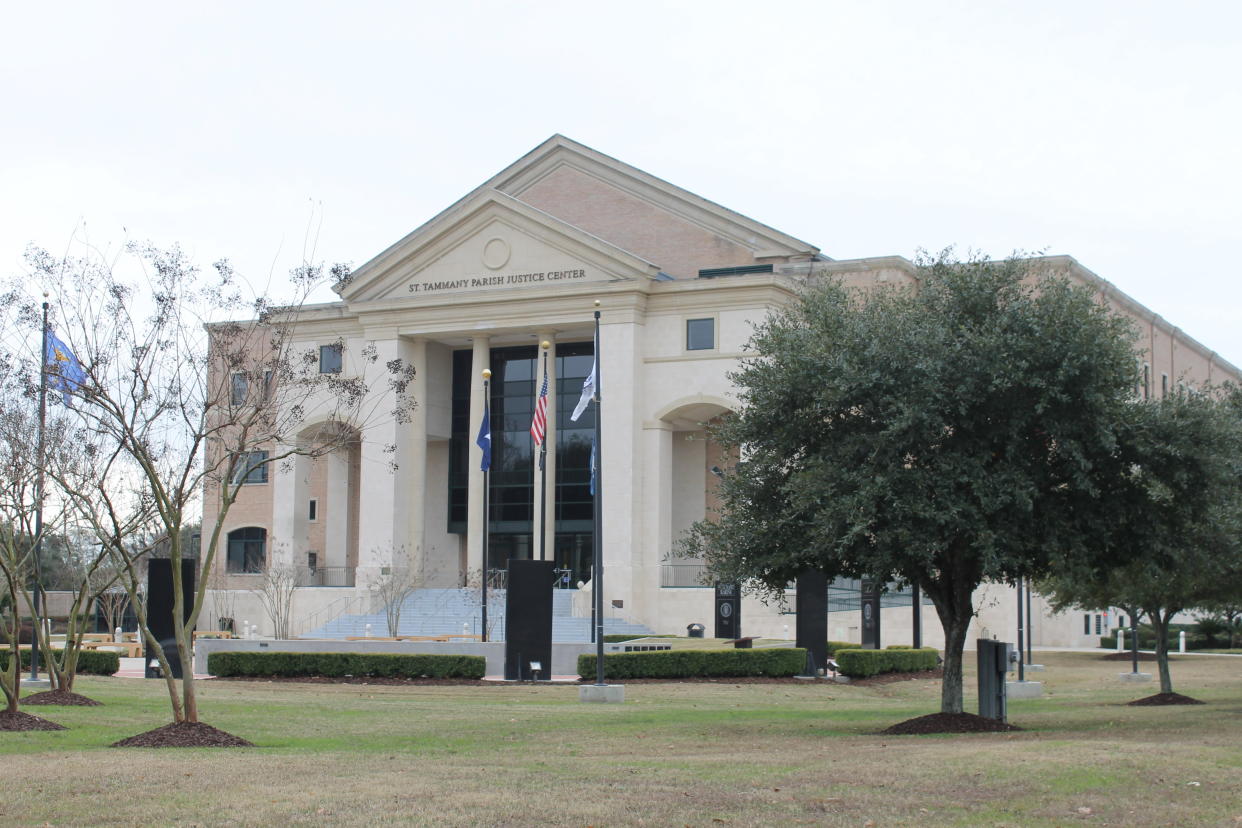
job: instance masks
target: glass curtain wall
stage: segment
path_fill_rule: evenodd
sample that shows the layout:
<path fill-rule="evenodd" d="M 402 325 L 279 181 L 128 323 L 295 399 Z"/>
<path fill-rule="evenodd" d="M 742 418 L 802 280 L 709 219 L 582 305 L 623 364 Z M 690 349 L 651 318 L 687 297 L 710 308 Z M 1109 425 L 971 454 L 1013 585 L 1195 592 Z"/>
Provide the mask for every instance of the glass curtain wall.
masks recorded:
<path fill-rule="evenodd" d="M 536 452 L 529 432 L 542 368 L 536 346 L 492 349 L 491 356 L 490 412 L 492 431 L 492 463 L 489 484 L 489 569 L 503 570 L 509 558 L 527 559 L 539 556 L 534 535 Z M 589 482 L 590 447 L 595 413 L 592 405 L 575 424 L 569 420 L 591 367 L 593 347 L 590 342 L 558 345 L 556 394 L 557 422 L 557 465 L 554 485 L 556 522 L 555 557 L 563 587 L 589 578 L 593 518 Z M 468 516 L 468 482 L 471 465 L 478 462 L 473 433 L 469 433 L 469 400 L 471 385 L 482 381 L 471 374 L 471 351 L 464 350 L 453 353 L 452 440 L 450 450 L 448 530 L 455 533 L 466 533 Z"/>

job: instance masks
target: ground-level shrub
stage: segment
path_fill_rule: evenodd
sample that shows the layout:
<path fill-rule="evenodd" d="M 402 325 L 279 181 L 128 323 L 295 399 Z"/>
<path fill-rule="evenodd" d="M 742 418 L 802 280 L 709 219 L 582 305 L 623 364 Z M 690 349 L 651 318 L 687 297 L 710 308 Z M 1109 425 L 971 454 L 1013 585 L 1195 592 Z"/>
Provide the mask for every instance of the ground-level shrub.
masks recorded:
<path fill-rule="evenodd" d="M 77 665 L 77 674 L 101 675 L 108 676 L 114 675 L 119 669 L 120 663 L 120 655 L 116 652 L 96 650 L 83 650 L 79 653 Z M 23 650 L 21 654 L 21 662 L 23 670 L 29 670 L 31 661 L 31 650 Z M 0 650 L 0 670 L 7 669 L 9 652 Z M 61 651 L 54 650 L 59 661 Z"/>
<path fill-rule="evenodd" d="M 486 659 L 482 656 L 443 654 L 411 654 L 328 652 L 252 652 L 226 651 L 209 653 L 208 658 L 208 673 L 222 677 L 251 676 L 255 677 L 344 676 L 481 679 L 486 673 Z"/>
<path fill-rule="evenodd" d="M 767 648 L 763 649 L 678 650 L 636 653 L 617 653 L 604 655 L 605 679 L 650 678 L 735 677 L 762 676 L 775 677 L 796 675 L 802 671 L 806 661 L 806 650 L 795 648 Z M 585 654 L 578 657 L 578 673 L 584 678 L 595 678 L 597 669 L 596 655 Z"/>
<path fill-rule="evenodd" d="M 890 672 L 914 672 L 934 669 L 937 665 L 938 651 L 932 647 L 919 649 L 889 649 L 879 650 L 849 649 L 841 650 L 836 653 L 836 659 L 842 673 L 849 676 L 862 678 Z"/>
<path fill-rule="evenodd" d="M 833 641 L 831 640 L 827 642 L 827 655 L 832 658 L 838 650 L 853 649 L 860 647 L 859 643 L 855 642 Z"/>

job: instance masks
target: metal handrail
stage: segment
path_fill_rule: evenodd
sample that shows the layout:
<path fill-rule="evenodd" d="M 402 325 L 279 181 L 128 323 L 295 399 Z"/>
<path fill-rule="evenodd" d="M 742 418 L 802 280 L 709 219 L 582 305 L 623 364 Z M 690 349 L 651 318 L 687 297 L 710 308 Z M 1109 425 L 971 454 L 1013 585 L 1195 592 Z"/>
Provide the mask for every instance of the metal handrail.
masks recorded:
<path fill-rule="evenodd" d="M 703 563 L 683 563 L 669 564 L 661 564 L 661 581 L 660 586 L 664 588 L 710 588 L 713 584 L 706 582 L 707 566 Z"/>

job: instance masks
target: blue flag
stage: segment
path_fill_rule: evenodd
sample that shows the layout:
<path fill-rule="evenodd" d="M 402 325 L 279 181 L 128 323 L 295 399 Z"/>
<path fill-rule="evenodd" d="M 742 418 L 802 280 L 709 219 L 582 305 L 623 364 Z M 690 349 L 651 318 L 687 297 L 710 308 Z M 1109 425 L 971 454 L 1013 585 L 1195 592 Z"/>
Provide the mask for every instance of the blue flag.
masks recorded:
<path fill-rule="evenodd" d="M 62 391 L 65 406 L 70 406 L 70 393 L 78 389 L 84 384 L 86 377 L 79 361 L 72 351 L 49 330 L 47 336 L 44 358 L 49 387 Z"/>
<path fill-rule="evenodd" d="M 590 480 L 589 491 L 591 496 L 595 496 L 596 491 L 597 457 L 597 444 L 593 435 L 592 442 L 590 464 Z"/>
<path fill-rule="evenodd" d="M 480 469 L 485 472 L 489 470 L 491 462 L 491 457 L 492 439 L 490 425 L 490 415 L 489 408 L 485 405 L 484 415 L 478 435 L 476 439 L 476 443 L 482 451 L 482 459 Z"/>

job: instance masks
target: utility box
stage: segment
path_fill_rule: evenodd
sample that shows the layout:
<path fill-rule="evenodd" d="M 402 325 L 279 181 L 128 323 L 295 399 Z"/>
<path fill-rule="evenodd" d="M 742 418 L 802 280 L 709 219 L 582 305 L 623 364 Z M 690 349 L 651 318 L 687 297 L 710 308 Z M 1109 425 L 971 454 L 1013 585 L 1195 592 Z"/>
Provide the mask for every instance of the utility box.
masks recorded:
<path fill-rule="evenodd" d="M 979 706 L 979 716 L 990 718 L 1003 722 L 1007 721 L 1006 675 L 1014 652 L 1013 644 L 993 640 L 979 639 L 977 643 L 977 663 Z"/>

